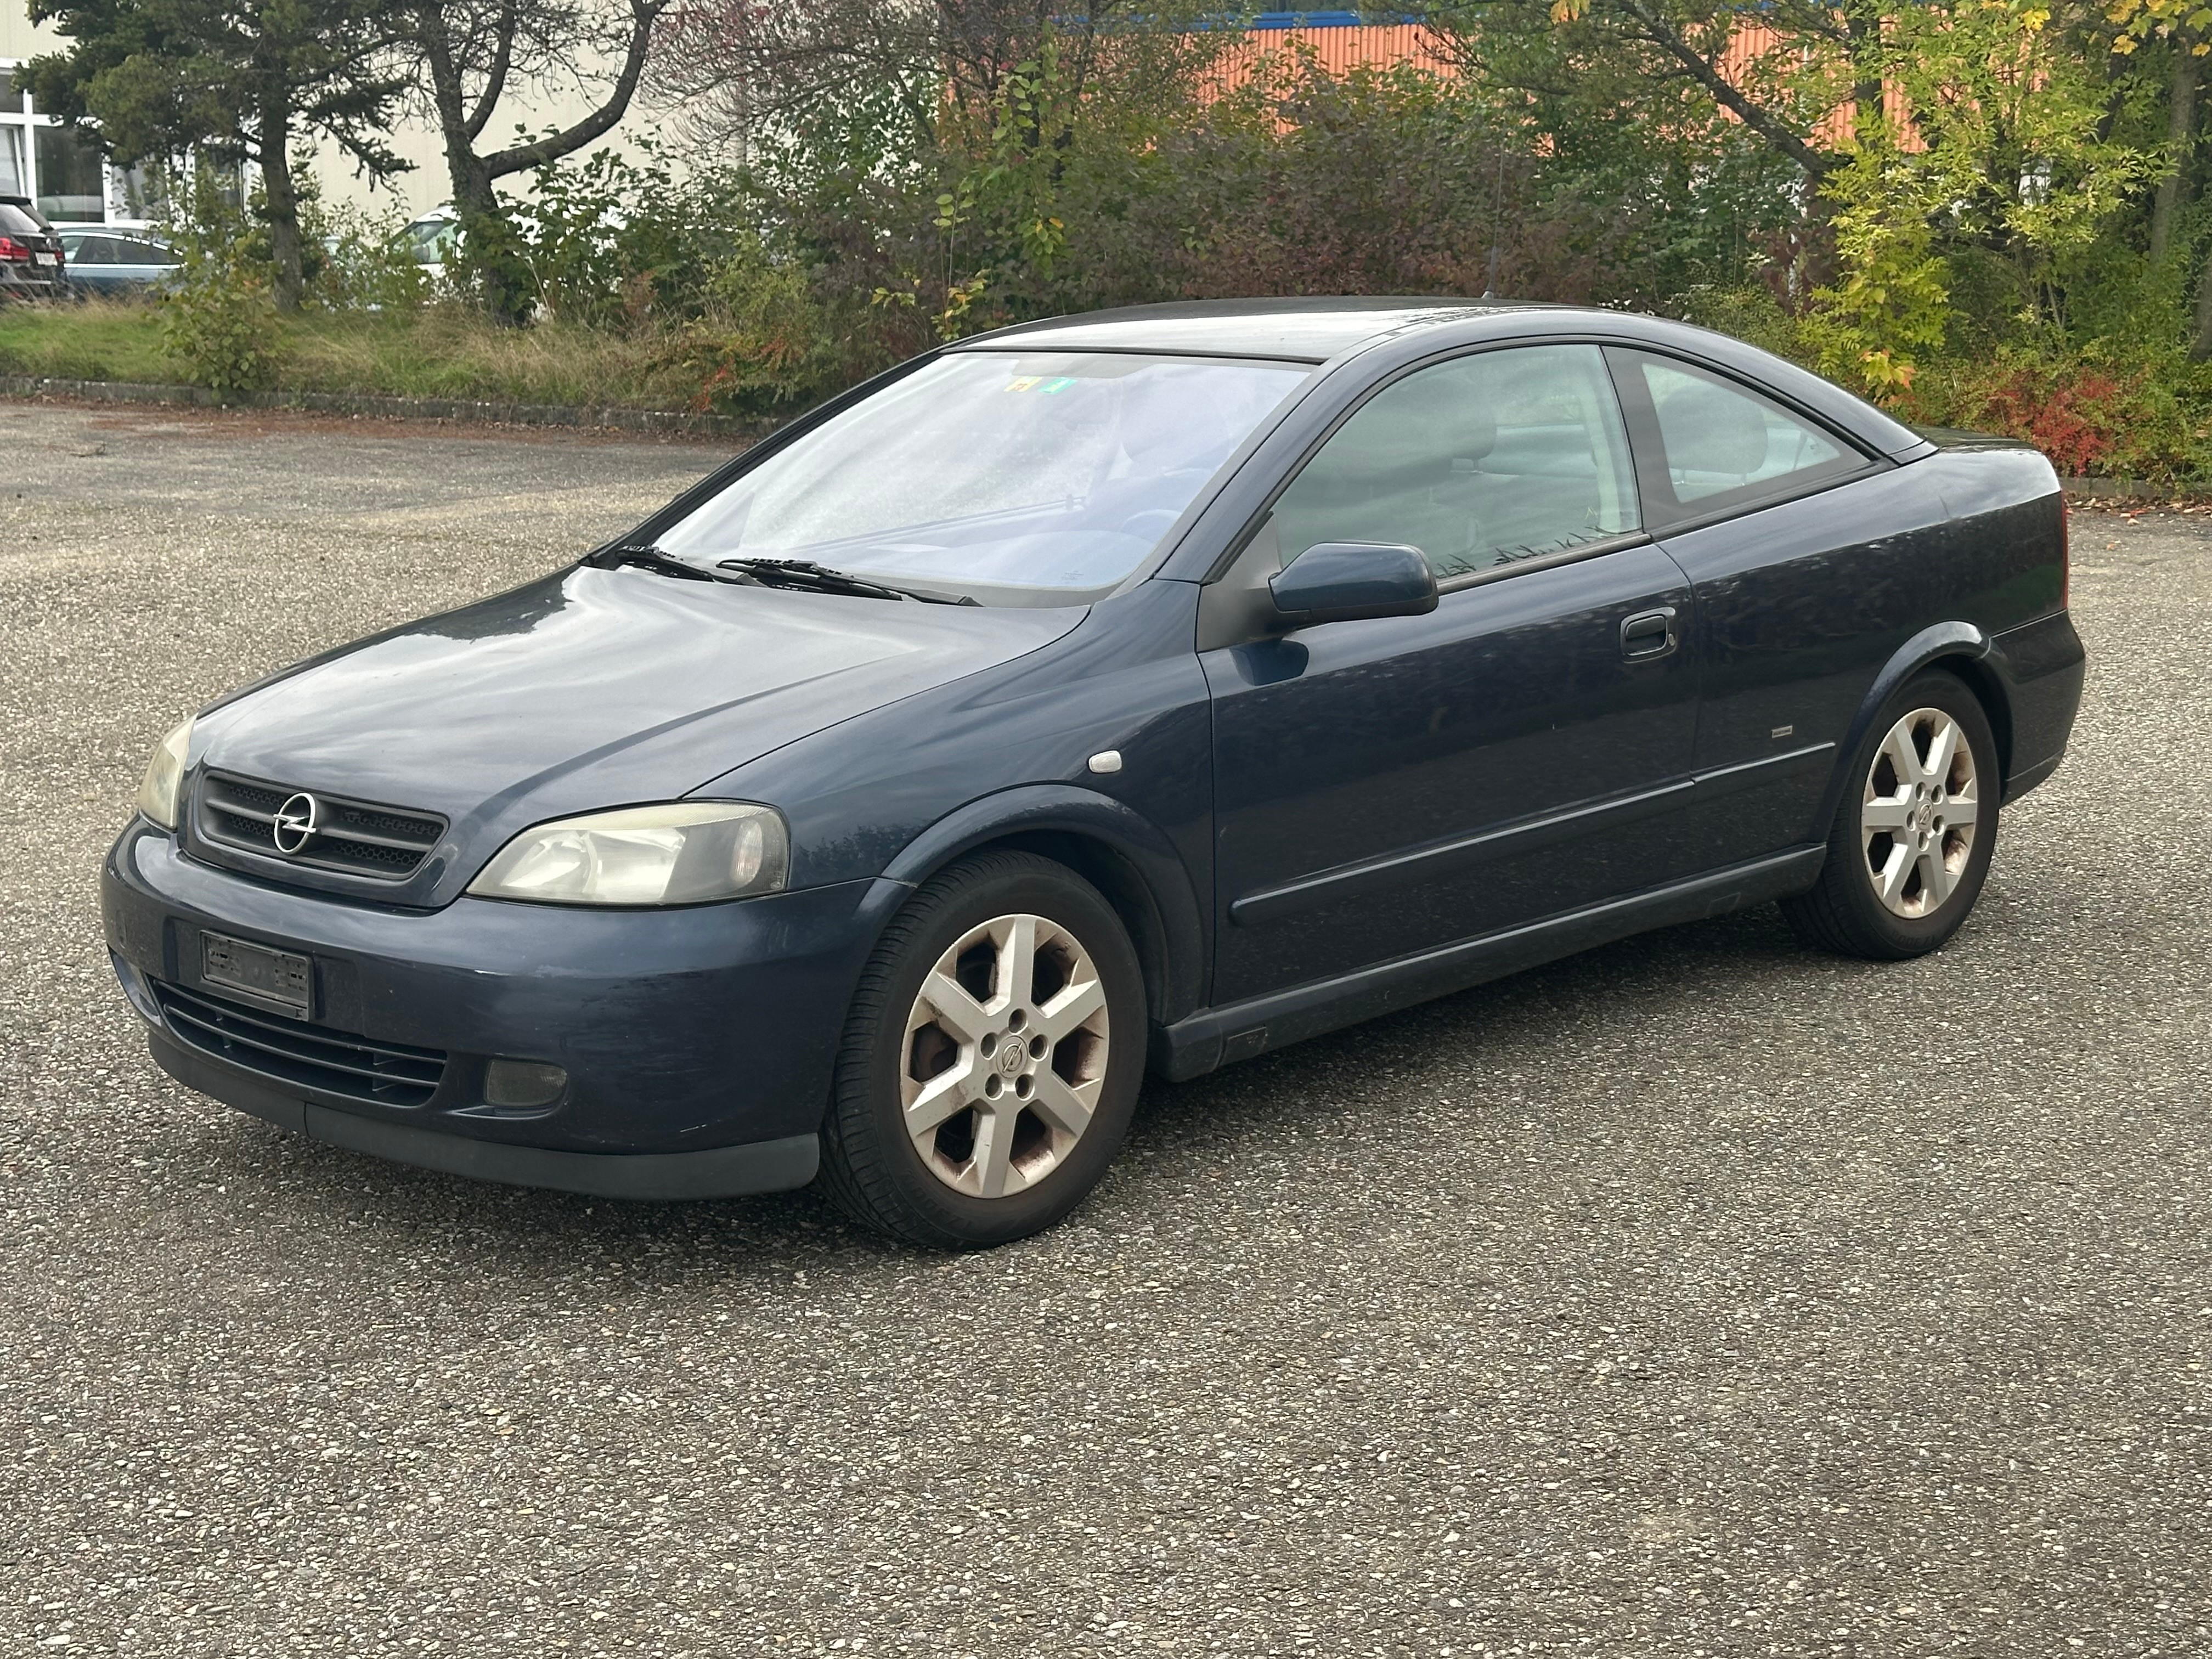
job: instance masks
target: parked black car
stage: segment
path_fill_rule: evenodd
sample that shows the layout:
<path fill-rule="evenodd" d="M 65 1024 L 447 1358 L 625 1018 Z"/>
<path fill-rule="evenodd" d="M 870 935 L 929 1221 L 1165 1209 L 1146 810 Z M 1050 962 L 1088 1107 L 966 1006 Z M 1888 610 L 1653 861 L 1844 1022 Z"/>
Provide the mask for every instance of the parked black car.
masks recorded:
<path fill-rule="evenodd" d="M 18 196 L 0 196 L 0 301 L 58 298 L 67 293 L 67 263 L 62 242 L 33 199 Z"/>
<path fill-rule="evenodd" d="M 161 238 L 149 232 L 112 228 L 65 228 L 58 233 L 65 253 L 70 289 L 78 295 L 100 295 L 119 297 L 149 293 L 168 284 L 182 270 L 179 256 Z"/>
<path fill-rule="evenodd" d="M 2083 653 L 2067 611 L 2064 503 L 2050 464 L 2015 442 L 1913 431 L 1836 386 L 1732 339 L 1619 313 L 1406 299 L 1178 305 L 1059 319 L 949 345 L 828 403 L 575 564 L 509 593 L 329 653 L 222 700 L 167 735 L 105 871 L 106 938 L 161 1064 L 196 1090 L 329 1142 L 471 1176 L 631 1197 L 710 1196 L 824 1182 L 852 1213 L 906 1240 L 951 1247 L 1018 1238 L 1061 1217 L 1097 1182 L 1121 1139 L 1146 1066 L 1176 1079 L 1641 930 L 1777 899 L 1809 940 L 1876 959 L 1931 951 L 1963 922 L 1989 872 L 2002 810 L 2059 765 L 2081 691 Z"/>

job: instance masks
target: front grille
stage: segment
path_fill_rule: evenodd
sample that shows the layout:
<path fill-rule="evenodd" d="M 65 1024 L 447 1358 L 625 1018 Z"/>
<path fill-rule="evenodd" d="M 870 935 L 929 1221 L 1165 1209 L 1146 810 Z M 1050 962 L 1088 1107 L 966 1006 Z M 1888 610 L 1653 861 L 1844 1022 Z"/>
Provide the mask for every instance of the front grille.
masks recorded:
<path fill-rule="evenodd" d="M 204 1054 L 269 1078 L 372 1103 L 404 1107 L 422 1106 L 433 1097 L 443 1076 L 447 1057 L 444 1052 L 373 1040 L 268 1014 L 198 992 L 152 981 L 153 991 L 171 1032 L 187 1046 Z"/>
<path fill-rule="evenodd" d="M 301 792 L 220 773 L 204 775 L 197 791 L 196 824 L 199 836 L 214 845 L 252 852 L 305 866 L 392 881 L 402 880 L 414 873 L 446 831 L 446 820 L 435 815 L 313 793 L 317 826 L 304 845 L 291 853 L 276 845 L 276 823 L 279 809 Z"/>

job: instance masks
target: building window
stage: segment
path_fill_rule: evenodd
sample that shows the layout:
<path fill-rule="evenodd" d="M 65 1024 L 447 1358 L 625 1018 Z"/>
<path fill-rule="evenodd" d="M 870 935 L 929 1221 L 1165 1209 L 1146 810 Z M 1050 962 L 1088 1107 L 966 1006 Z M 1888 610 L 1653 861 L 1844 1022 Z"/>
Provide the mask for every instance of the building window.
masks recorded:
<path fill-rule="evenodd" d="M 125 221 L 149 222 L 164 218 L 167 210 L 167 180 L 164 168 L 143 161 L 126 168 L 117 167 L 109 168 L 111 213 Z"/>
<path fill-rule="evenodd" d="M 49 219 L 58 222 L 103 222 L 106 217 L 105 167 L 98 151 L 64 127 L 40 123 L 33 128 L 38 204 Z"/>
<path fill-rule="evenodd" d="M 58 222 L 106 223 L 116 213 L 149 217 L 139 204 L 158 199 L 158 185 L 109 168 L 94 144 L 37 112 L 34 104 L 18 80 L 19 60 L 0 61 L 0 193 L 33 198 L 48 219 Z"/>
<path fill-rule="evenodd" d="M 16 88 L 12 64 L 0 64 L 0 194 L 29 195 L 29 178 L 26 140 L 27 125 L 22 97 Z"/>

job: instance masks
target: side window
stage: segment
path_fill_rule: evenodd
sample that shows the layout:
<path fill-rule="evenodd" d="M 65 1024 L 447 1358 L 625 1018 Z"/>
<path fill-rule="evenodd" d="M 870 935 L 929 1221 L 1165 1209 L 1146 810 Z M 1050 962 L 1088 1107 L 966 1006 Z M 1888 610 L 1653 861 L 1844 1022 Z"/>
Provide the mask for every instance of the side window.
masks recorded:
<path fill-rule="evenodd" d="M 1695 516 L 1789 495 L 1849 475 L 1869 465 L 1865 458 L 1828 433 L 1734 381 L 1669 359 L 1624 350 L 1620 356 L 1638 382 L 1627 392 L 1632 407 L 1639 389 L 1650 401 L 1657 455 L 1640 455 L 1654 518 Z"/>
<path fill-rule="evenodd" d="M 1278 501 L 1268 522 L 1285 563 L 1319 542 L 1347 541 L 1411 544 L 1422 550 L 1440 581 L 1636 530 L 1640 523 L 1625 428 L 1599 348 L 1587 344 L 1517 347 L 1475 354 L 1417 372 L 1370 398 L 1312 459 Z"/>

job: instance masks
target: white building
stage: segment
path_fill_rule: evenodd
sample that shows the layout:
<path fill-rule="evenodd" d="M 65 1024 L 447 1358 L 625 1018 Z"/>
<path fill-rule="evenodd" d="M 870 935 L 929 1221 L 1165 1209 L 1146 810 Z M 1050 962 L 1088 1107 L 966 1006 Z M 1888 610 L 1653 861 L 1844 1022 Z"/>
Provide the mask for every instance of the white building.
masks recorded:
<path fill-rule="evenodd" d="M 37 110 L 13 73 L 27 58 L 64 47 L 66 42 L 48 27 L 30 23 L 21 0 L 0 0 L 0 193 L 34 197 L 49 219 L 61 222 L 142 223 L 158 210 L 143 169 L 123 169 L 106 163 L 97 151 Z M 388 135 L 393 149 L 414 167 L 375 190 L 355 174 L 351 163 L 325 142 L 311 165 L 326 203 L 354 204 L 377 218 L 417 215 L 446 200 L 450 192 L 440 135 L 428 120 L 410 120 Z M 503 105 L 484 142 L 505 136 L 519 123 L 536 131 L 578 120 L 593 106 L 588 88 Z M 507 190 L 526 189 L 526 176 L 504 181 Z M 599 147 L 621 148 L 619 130 Z"/>

